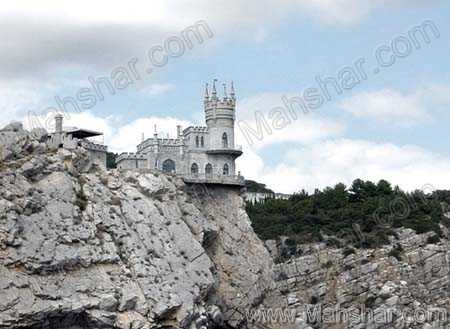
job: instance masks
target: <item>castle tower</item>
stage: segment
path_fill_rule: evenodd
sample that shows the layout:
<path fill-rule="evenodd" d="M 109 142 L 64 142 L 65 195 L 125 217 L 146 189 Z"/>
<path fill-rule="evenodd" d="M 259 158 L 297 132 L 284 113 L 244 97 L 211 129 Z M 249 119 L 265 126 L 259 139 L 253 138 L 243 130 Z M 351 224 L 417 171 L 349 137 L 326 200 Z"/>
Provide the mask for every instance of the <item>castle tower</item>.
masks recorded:
<path fill-rule="evenodd" d="M 227 93 L 226 84 L 223 85 L 224 89 L 224 93 L 223 98 L 218 98 L 217 93 L 216 84 L 217 80 L 215 78 L 210 95 L 209 94 L 208 85 L 206 88 L 204 100 L 205 117 L 210 137 L 210 141 L 209 148 L 218 150 L 221 149 L 234 149 L 235 146 L 234 139 L 235 107 L 236 101 L 233 83 L 231 85 L 231 91 L 229 96 Z"/>

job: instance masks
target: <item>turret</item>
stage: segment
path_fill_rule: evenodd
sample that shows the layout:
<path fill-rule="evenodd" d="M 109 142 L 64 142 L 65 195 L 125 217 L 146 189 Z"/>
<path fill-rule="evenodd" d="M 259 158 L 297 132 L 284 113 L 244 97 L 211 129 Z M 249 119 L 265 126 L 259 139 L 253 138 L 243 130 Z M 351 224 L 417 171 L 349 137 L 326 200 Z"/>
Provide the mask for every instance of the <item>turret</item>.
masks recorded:
<path fill-rule="evenodd" d="M 61 134 L 63 130 L 63 115 L 59 114 L 56 114 L 54 120 L 55 118 L 55 133 Z"/>
<path fill-rule="evenodd" d="M 205 110 L 205 116 L 206 124 L 208 128 L 210 136 L 210 147 L 215 149 L 234 148 L 234 133 L 235 111 L 236 100 L 235 97 L 234 86 L 232 82 L 231 87 L 231 92 L 229 97 L 227 94 L 226 84 L 223 84 L 224 88 L 224 94 L 222 98 L 218 96 L 216 86 L 217 78 L 213 82 L 211 97 L 209 97 L 209 92 L 207 87 L 204 102 Z"/>
<path fill-rule="evenodd" d="M 58 147 L 62 145 L 63 136 L 63 115 L 59 114 L 56 114 L 54 118 L 55 122 L 55 135 L 54 133 L 55 143 L 57 147 Z"/>

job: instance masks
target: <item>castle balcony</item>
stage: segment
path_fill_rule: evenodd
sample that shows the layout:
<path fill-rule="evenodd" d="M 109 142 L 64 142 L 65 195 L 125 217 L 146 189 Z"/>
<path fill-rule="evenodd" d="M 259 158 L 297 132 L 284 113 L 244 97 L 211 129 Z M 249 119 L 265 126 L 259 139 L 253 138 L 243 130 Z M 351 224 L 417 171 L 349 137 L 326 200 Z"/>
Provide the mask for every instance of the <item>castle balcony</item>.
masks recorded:
<path fill-rule="evenodd" d="M 243 176 L 238 175 L 234 176 L 230 176 L 215 174 L 188 174 L 186 175 L 180 175 L 185 183 L 194 184 L 215 184 L 235 186 L 245 186 L 245 180 Z"/>
<path fill-rule="evenodd" d="M 210 149 L 206 150 L 206 154 L 222 154 L 233 155 L 237 157 L 238 157 L 243 154 L 242 147 L 242 146 L 237 145 L 236 144 L 234 148 L 224 148 Z"/>

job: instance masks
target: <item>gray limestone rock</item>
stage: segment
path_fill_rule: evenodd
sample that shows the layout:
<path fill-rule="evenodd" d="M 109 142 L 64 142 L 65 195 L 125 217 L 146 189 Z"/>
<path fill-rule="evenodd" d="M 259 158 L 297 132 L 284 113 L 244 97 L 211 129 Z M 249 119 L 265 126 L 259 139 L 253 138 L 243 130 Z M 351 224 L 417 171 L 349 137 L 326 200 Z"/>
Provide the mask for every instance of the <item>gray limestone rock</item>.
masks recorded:
<path fill-rule="evenodd" d="M 10 153 L 0 170 L 0 327 L 17 328 L 86 328 L 146 328 L 192 326 L 200 320 L 207 328 L 245 321 L 245 315 L 233 316 L 235 310 L 242 311 L 260 303 L 263 291 L 256 285 L 271 280 L 271 260 L 267 251 L 252 230 L 238 189 L 221 187 L 208 187 L 207 193 L 196 193 L 176 177 L 153 173 L 122 173 L 117 171 L 91 170 L 86 154 L 81 149 L 52 151 L 48 150 L 17 126 L 8 126 L 7 130 L 11 143 L 6 145 Z"/>

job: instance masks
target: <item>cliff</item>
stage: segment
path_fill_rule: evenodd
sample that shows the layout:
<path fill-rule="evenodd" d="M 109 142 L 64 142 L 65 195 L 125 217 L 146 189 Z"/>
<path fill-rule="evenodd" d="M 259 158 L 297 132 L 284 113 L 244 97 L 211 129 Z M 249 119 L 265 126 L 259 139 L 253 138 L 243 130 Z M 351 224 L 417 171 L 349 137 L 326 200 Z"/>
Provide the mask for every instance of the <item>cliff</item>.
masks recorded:
<path fill-rule="evenodd" d="M 85 151 L 81 148 L 71 152 L 61 149 L 55 151 L 47 150 L 42 131 L 26 132 L 17 123 L 0 130 L 0 328 L 45 329 L 117 328 L 122 329 L 175 328 L 306 328 L 366 329 L 381 328 L 445 329 L 449 327 L 450 296 L 449 235 L 445 226 L 440 241 L 429 233 L 420 235 L 406 229 L 397 229 L 391 243 L 375 249 L 340 249 L 320 243 L 298 245 L 297 256 L 283 263 L 273 265 L 272 258 L 281 260 L 276 243 L 267 241 L 267 250 L 252 230 L 239 189 L 222 186 L 186 185 L 176 176 L 152 172 L 135 172 L 105 171 L 91 164 Z"/>
<path fill-rule="evenodd" d="M 444 235 L 438 242 L 433 233 L 417 234 L 412 229 L 398 229 L 390 244 L 374 249 L 353 249 L 349 247 L 342 249 L 328 246 L 324 243 L 305 244 L 298 247 L 301 255 L 283 263 L 275 264 L 274 271 L 276 286 L 274 293 L 285 296 L 284 302 L 280 305 L 294 320 L 285 322 L 297 323 L 297 328 L 381 328 L 416 329 L 449 328 L 450 324 L 449 314 L 450 310 L 450 243 L 447 230 L 443 227 Z M 276 258 L 278 250 L 273 242 L 267 242 Z M 261 316 L 254 318 L 261 322 Z M 273 322 L 263 319 L 266 324 Z"/>
<path fill-rule="evenodd" d="M 243 311 L 256 305 L 262 300 L 261 291 L 255 288 L 255 282 L 270 281 L 272 264 L 270 256 L 251 228 L 239 190 L 225 187 L 187 186 L 177 177 L 153 172 L 139 173 L 112 171 L 107 172 L 90 164 L 87 154 L 81 148 L 71 152 L 61 149 L 53 152 L 47 149 L 40 131 L 26 132 L 17 124 L 12 124 L 1 131 L 0 174 L 0 327 L 17 328 L 153 328 L 168 327 L 205 328 L 238 326 L 244 319 Z"/>

